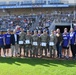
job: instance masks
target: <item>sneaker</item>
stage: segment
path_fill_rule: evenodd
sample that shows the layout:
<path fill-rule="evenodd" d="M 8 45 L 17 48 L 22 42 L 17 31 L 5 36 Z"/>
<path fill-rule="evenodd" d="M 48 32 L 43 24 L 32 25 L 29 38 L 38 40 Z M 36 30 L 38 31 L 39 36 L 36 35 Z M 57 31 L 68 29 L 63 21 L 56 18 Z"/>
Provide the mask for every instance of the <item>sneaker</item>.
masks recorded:
<path fill-rule="evenodd" d="M 6 55 L 5 55 L 2 57 L 6 57 Z"/>
<path fill-rule="evenodd" d="M 66 56 L 66 60 L 70 59 L 68 58 L 70 57 Z"/>

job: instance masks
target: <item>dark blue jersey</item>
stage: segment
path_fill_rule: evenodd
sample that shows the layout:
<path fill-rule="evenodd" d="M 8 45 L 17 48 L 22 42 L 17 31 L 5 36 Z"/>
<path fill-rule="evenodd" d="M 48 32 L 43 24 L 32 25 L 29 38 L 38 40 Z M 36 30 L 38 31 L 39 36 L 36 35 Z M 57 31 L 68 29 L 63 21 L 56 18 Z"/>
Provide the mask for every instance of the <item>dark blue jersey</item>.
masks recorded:
<path fill-rule="evenodd" d="M 67 47 L 69 44 L 69 34 L 68 33 L 66 34 L 62 33 L 64 34 L 61 36 L 63 36 L 63 40 L 62 45 L 63 47 Z"/>
<path fill-rule="evenodd" d="M 75 32 L 71 32 L 73 33 L 70 33 L 70 44 L 74 44 L 75 42 L 76 36 Z"/>
<path fill-rule="evenodd" d="M 4 36 L 2 35 L 0 35 L 0 46 L 4 45 L 4 41 L 3 40 Z"/>
<path fill-rule="evenodd" d="M 10 40 L 11 38 L 11 34 L 6 33 L 4 36 L 5 37 L 5 41 L 6 45 L 7 45 L 11 44 Z"/>

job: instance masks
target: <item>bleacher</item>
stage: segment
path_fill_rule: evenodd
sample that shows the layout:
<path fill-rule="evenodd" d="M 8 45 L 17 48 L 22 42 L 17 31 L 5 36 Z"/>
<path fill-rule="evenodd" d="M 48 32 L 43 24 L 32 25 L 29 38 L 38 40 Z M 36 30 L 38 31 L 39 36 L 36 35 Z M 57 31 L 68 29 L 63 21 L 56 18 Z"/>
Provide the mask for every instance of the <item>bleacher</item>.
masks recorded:
<path fill-rule="evenodd" d="M 0 1 L 0 6 L 2 6 L 2 8 L 0 10 L 0 19 L 2 19 L 0 22 L 0 29 L 6 30 L 7 28 L 14 29 L 15 27 L 9 24 L 10 22 L 9 21 L 14 21 L 15 20 L 14 17 L 17 16 L 16 18 L 18 18 L 18 16 L 22 17 L 18 19 L 21 19 L 17 21 L 19 22 L 15 21 L 18 23 L 22 25 L 23 28 L 25 24 L 28 25 L 22 21 L 26 18 L 20 16 L 25 15 L 23 16 L 27 15 L 28 16 L 30 14 L 36 14 L 37 21 L 41 21 L 39 22 L 35 22 L 35 24 L 36 24 L 34 28 L 36 28 L 36 26 L 40 27 L 44 27 L 43 28 L 47 26 L 49 27 L 52 23 L 54 21 L 57 23 L 71 23 L 71 22 L 73 19 L 74 15 L 73 14 L 74 8 L 72 7 L 73 8 L 68 7 L 66 8 L 62 7 L 64 8 L 60 8 L 54 7 L 56 8 L 52 7 L 48 7 L 48 9 L 46 6 L 45 10 L 43 7 L 37 7 L 36 9 L 35 5 L 40 6 L 41 5 L 42 6 L 57 5 L 66 3 L 67 5 L 68 1 L 65 1 L 65 2 L 61 0 L 16 0 L 18 1 L 15 0 L 11 1 L 13 0 L 10 0 L 6 1 Z M 15 9 L 12 7 L 13 9 L 10 8 L 8 9 L 3 8 L 3 6 L 7 6 L 5 7 L 9 6 L 17 6 L 15 7 L 22 6 L 32 6 L 31 8 L 27 7 L 29 8 L 22 7 L 24 8 L 18 8 L 20 9 L 16 8 Z M 44 17 L 40 18 L 37 17 L 37 14 L 38 16 L 40 11 Z M 3 16 L 6 16 L 6 18 L 1 17 Z M 13 16 L 12 20 L 10 18 L 11 17 Z M 8 24 L 6 27 L 7 21 L 8 23 Z M 10 19 L 11 20 L 8 21 L 9 18 Z M 26 27 L 29 28 L 29 27 L 30 26 Z M 68 13 L 67 11 L 68 9 Z M 70 13 L 71 12 L 73 13 Z"/>

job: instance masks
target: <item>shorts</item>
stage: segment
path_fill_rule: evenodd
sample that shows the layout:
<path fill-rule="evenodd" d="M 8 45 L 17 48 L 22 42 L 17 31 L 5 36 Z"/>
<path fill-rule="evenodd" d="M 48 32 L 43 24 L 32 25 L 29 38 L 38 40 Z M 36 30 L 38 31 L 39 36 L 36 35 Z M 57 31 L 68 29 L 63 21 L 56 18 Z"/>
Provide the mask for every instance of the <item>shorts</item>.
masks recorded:
<path fill-rule="evenodd" d="M 3 48 L 4 50 L 4 45 L 0 45 L 0 49 Z"/>
<path fill-rule="evenodd" d="M 11 48 L 11 47 L 10 43 L 9 45 L 5 45 L 5 47 L 3 48 L 7 49 Z"/>
<path fill-rule="evenodd" d="M 64 47 L 64 46 L 61 48 L 65 49 L 69 49 L 69 47 Z"/>

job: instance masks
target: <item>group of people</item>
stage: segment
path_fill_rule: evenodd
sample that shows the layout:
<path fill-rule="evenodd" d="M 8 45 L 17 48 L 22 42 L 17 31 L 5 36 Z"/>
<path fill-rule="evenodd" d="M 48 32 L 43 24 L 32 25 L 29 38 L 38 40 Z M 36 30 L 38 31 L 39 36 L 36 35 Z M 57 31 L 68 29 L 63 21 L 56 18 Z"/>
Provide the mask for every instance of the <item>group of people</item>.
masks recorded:
<path fill-rule="evenodd" d="M 24 28 L 25 30 L 30 29 L 35 22 L 36 21 L 36 17 L 33 17 L 32 13 L 31 15 L 12 15 L 0 16 L 0 30 L 6 31 L 8 29 L 13 30 L 15 28 L 17 24 Z"/>
<path fill-rule="evenodd" d="M 67 28 L 64 28 L 64 32 L 62 33 L 60 33 L 60 29 L 55 30 L 51 30 L 49 35 L 46 30 L 45 28 L 41 34 L 41 30 L 34 30 L 33 35 L 28 29 L 27 32 L 26 31 L 25 33 L 23 28 L 20 28 L 20 31 L 18 31 L 15 29 L 14 29 L 12 34 L 9 28 L 5 34 L 2 34 L 2 32 L 0 32 L 0 55 L 1 57 L 1 52 L 3 48 L 4 57 L 5 57 L 9 56 L 9 52 L 11 49 L 11 56 L 14 57 L 19 57 L 17 56 L 21 57 L 22 55 L 22 49 L 23 51 L 24 57 L 44 57 L 42 56 L 53 58 L 62 58 L 69 59 L 70 55 L 70 47 L 71 49 L 73 59 L 76 59 L 76 35 L 75 31 L 74 31 L 72 27 L 70 30 L 70 31 L 69 33 Z M 6 54 L 7 52 L 7 56 Z"/>

